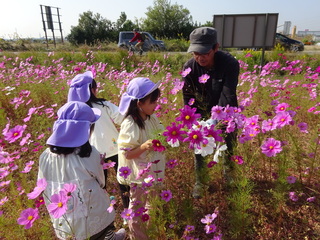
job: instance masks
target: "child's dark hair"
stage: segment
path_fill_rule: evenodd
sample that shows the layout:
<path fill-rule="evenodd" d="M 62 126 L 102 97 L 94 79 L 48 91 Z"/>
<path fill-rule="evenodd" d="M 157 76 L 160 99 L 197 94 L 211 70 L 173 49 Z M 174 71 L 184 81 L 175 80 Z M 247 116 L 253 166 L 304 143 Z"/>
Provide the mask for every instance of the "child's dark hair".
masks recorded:
<path fill-rule="evenodd" d="M 88 101 L 85 103 L 91 107 L 93 107 L 92 104 L 92 103 L 96 103 L 104 106 L 103 101 L 105 101 L 107 100 L 103 98 L 99 98 L 94 95 L 92 91 L 93 88 L 93 90 L 97 89 L 97 84 L 95 80 L 93 79 L 91 84 L 89 86 L 90 93 L 90 97 Z"/>
<path fill-rule="evenodd" d="M 144 129 L 145 128 L 144 124 L 144 120 L 141 117 L 139 113 L 139 109 L 137 103 L 138 101 L 143 102 L 144 102 L 150 98 L 150 102 L 153 103 L 157 101 L 160 96 L 160 91 L 158 87 L 156 90 L 155 90 L 150 94 L 141 99 L 137 100 L 139 99 L 132 100 L 130 104 L 127 112 L 125 116 L 126 117 L 130 115 L 131 115 L 136 124 L 138 125 L 140 129 Z"/>
<path fill-rule="evenodd" d="M 79 147 L 61 147 L 57 146 L 49 145 L 50 149 L 51 152 L 60 155 L 66 155 L 70 154 L 74 152 L 82 158 L 86 157 L 90 157 L 92 150 L 92 148 L 88 140 L 86 143 Z"/>

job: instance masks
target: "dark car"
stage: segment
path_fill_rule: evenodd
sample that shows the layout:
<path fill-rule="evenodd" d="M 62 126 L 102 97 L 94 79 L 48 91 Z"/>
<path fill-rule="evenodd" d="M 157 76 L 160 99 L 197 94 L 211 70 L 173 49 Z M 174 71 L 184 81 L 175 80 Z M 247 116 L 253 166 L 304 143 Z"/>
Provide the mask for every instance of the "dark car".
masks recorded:
<path fill-rule="evenodd" d="M 297 40 L 295 40 L 284 35 L 279 33 L 276 33 L 276 37 L 275 42 L 276 45 L 279 44 L 287 50 L 294 52 L 301 51 L 305 50 L 304 49 L 304 44 L 301 42 Z"/>
<path fill-rule="evenodd" d="M 161 51 L 165 50 L 165 46 L 164 42 L 160 40 L 156 40 L 150 33 L 146 32 L 141 32 L 139 33 L 144 34 L 145 38 L 145 41 L 143 46 L 143 50 L 146 51 Z M 119 33 L 118 47 L 123 48 L 129 49 L 130 44 L 136 45 L 135 44 L 138 42 L 129 43 L 129 41 L 133 38 L 134 34 L 133 32 L 129 31 L 123 31 Z"/>

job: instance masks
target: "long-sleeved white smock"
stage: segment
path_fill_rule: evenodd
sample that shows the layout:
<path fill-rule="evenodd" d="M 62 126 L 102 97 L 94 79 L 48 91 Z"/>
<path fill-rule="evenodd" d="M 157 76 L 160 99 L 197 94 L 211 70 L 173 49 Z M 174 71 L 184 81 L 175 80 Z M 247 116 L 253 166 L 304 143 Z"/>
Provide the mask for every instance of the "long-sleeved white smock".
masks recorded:
<path fill-rule="evenodd" d="M 110 205 L 110 198 L 104 188 L 105 182 L 104 172 L 102 168 L 100 154 L 95 147 L 92 147 L 92 152 L 89 158 L 82 158 L 74 153 L 66 155 L 60 155 L 52 153 L 48 147 L 40 156 L 38 178 L 39 179 L 45 178 L 48 184 L 44 192 L 44 197 L 46 206 L 50 203 L 50 197 L 54 194 L 59 193 L 65 183 L 71 183 L 76 184 L 77 188 L 72 194 L 72 196 L 68 201 L 68 208 L 66 214 L 59 218 L 51 218 L 56 234 L 59 239 L 66 239 L 71 236 L 78 240 L 87 239 L 93 235 L 99 233 L 113 222 L 115 217 L 114 211 L 110 213 L 106 210 Z"/>
<path fill-rule="evenodd" d="M 118 106 L 117 106 L 112 103 L 108 101 L 103 101 L 103 105 L 95 103 L 92 103 L 92 106 L 101 110 L 101 116 L 95 124 L 94 129 L 89 140 L 91 145 L 95 146 L 101 154 L 105 154 L 105 158 L 107 158 L 118 154 L 117 140 L 118 138 L 119 132 L 115 125 L 116 124 L 120 126 L 123 120 L 124 116 L 120 114 L 118 110 Z"/>

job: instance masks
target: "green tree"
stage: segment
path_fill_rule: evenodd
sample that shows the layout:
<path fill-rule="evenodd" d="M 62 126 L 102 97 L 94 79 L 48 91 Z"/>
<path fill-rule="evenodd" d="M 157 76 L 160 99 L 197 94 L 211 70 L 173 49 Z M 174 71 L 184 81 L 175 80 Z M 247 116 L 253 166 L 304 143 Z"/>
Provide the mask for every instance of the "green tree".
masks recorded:
<path fill-rule="evenodd" d="M 79 19 L 78 26 L 71 26 L 71 33 L 67 37 L 71 44 L 77 45 L 80 44 L 85 44 L 92 45 L 100 41 L 115 41 L 115 32 L 114 27 L 112 22 L 103 18 L 98 12 L 94 15 L 91 11 L 87 11 L 80 15 Z"/>
<path fill-rule="evenodd" d="M 115 25 L 116 30 L 119 31 L 130 31 L 135 28 L 136 28 L 136 26 L 132 21 L 127 19 L 127 14 L 126 16 L 125 12 L 121 12 L 121 14 Z"/>
<path fill-rule="evenodd" d="M 194 28 L 192 17 L 189 10 L 185 8 L 181 5 L 175 4 L 171 4 L 170 0 L 154 0 L 154 7 L 147 7 L 146 18 L 142 23 L 142 30 L 148 31 L 161 38 L 167 37 L 168 38 L 182 38 L 180 37 L 188 38 L 189 34 Z"/>

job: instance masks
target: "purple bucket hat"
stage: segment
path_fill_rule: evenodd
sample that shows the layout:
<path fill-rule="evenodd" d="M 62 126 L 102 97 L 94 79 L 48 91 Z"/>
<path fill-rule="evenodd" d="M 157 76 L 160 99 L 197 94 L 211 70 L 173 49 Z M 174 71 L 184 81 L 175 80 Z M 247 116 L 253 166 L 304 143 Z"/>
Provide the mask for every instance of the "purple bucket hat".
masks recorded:
<path fill-rule="evenodd" d="M 70 87 L 68 94 L 68 102 L 71 101 L 76 101 L 87 102 L 89 99 L 91 94 L 89 86 L 92 83 L 93 79 L 93 73 L 90 71 L 88 71 L 82 74 L 79 74 L 74 77 L 71 82 Z"/>
<path fill-rule="evenodd" d="M 161 82 L 153 83 L 150 79 L 142 77 L 138 77 L 131 80 L 128 85 L 127 90 L 122 96 L 120 101 L 119 108 L 119 112 L 123 115 L 126 113 L 130 105 L 131 101 L 132 100 L 137 99 L 141 99 L 152 93 L 152 92 L 158 88 Z"/>
<path fill-rule="evenodd" d="M 53 132 L 51 136 L 47 139 L 47 144 L 55 146 L 64 147 L 77 147 L 81 146 L 87 142 L 90 136 L 90 128 L 91 124 L 95 122 L 100 118 L 101 112 L 98 108 L 92 108 L 85 103 L 77 101 L 69 101 L 59 109 L 57 114 L 58 118 L 55 122 L 53 126 Z"/>

